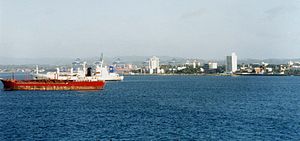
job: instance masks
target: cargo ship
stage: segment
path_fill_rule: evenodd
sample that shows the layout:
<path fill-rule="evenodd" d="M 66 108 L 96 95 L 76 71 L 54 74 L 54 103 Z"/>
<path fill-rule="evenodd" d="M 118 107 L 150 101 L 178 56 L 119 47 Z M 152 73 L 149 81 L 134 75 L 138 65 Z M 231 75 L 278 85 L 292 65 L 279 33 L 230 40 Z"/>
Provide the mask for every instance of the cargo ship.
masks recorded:
<path fill-rule="evenodd" d="M 59 79 L 59 73 L 57 73 L 55 78 L 35 79 L 25 80 L 7 79 L 0 79 L 4 85 L 4 90 L 11 90 L 9 91 L 16 90 L 33 90 L 31 91 L 40 90 L 45 90 L 43 91 L 52 90 L 76 90 L 80 91 L 93 90 L 99 90 L 103 89 L 105 84 L 105 80 L 99 80 L 95 77 L 91 75 L 91 69 L 88 68 L 83 76 L 78 76 L 66 79 L 65 80 Z"/>
<path fill-rule="evenodd" d="M 4 79 L 0 79 L 4 85 L 4 90 L 99 90 L 103 89 L 106 81 L 120 81 L 124 79 L 124 76 L 121 76 L 115 72 L 114 66 L 109 66 L 109 72 L 107 66 L 103 67 L 103 55 L 102 53 L 100 60 L 95 63 L 96 67 L 94 70 L 88 66 L 86 62 L 81 62 L 80 59 L 76 59 L 72 64 L 73 66 L 70 70 L 70 72 L 61 72 L 59 67 L 56 72 L 49 72 L 46 74 L 39 74 L 38 65 L 36 69 L 36 74 L 33 74 L 34 78 L 30 80 L 26 80 Z"/>
<path fill-rule="evenodd" d="M 41 90 L 39 91 L 58 90 L 74 90 L 83 91 L 96 90 L 100 90 L 104 88 L 105 82 L 106 81 L 102 81 L 96 80 L 98 81 L 82 80 L 46 80 L 48 79 L 40 80 L 24 80 L 6 79 L 0 79 L 4 85 L 4 87 L 3 89 L 7 91 L 20 90 L 30 90 L 34 91 Z"/>

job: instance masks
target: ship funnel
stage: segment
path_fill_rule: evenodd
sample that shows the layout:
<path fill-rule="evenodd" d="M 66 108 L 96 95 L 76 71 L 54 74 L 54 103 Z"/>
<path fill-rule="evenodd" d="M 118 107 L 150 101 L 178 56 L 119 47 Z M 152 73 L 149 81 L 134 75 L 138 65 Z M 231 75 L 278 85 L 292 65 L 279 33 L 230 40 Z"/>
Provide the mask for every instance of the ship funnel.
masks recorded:
<path fill-rule="evenodd" d="M 92 76 L 92 68 L 90 67 L 88 68 L 87 69 L 87 74 L 86 75 L 87 77 Z"/>

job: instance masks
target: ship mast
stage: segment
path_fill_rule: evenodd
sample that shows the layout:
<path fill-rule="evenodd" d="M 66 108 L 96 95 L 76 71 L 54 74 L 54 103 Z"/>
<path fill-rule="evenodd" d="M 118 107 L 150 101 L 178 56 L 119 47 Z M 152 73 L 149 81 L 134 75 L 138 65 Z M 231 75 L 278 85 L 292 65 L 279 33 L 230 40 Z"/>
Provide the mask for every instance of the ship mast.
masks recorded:
<path fill-rule="evenodd" d="M 39 69 L 37 64 L 36 66 L 36 73 L 38 76 L 39 73 Z"/>
<path fill-rule="evenodd" d="M 103 53 L 101 53 L 100 62 L 100 68 L 104 67 L 103 66 L 104 61 L 103 57 Z"/>

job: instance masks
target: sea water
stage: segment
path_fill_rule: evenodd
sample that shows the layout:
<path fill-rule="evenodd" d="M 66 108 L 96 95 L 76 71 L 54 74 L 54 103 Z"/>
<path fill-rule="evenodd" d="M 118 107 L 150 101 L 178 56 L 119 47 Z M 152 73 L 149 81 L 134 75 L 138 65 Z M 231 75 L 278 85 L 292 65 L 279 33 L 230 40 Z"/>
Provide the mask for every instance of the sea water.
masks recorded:
<path fill-rule="evenodd" d="M 300 140 L 300 77 L 235 77 L 213 76 L 126 76 L 123 82 L 107 82 L 104 90 L 91 92 L 65 91 L 0 91 L 0 140 Z"/>

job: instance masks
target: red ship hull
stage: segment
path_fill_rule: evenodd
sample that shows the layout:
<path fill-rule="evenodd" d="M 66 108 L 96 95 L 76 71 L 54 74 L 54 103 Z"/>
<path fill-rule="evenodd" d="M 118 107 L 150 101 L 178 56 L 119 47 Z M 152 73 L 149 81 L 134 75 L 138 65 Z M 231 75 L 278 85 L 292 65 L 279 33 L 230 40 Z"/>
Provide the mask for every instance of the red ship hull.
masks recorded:
<path fill-rule="evenodd" d="M 105 82 L 106 81 L 83 81 L 65 80 L 1 80 L 4 85 L 4 90 L 100 90 L 104 88 Z"/>

